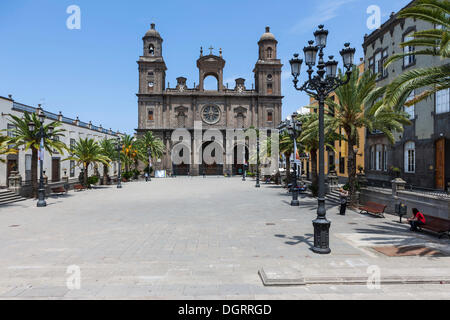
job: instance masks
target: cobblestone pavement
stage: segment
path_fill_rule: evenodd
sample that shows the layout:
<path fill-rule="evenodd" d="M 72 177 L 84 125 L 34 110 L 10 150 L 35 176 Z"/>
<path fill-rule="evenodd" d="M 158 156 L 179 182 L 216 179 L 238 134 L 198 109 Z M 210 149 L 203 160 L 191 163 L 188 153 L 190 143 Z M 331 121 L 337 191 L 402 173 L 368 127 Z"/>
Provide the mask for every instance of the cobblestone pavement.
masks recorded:
<path fill-rule="evenodd" d="M 382 220 L 350 211 L 346 216 L 339 216 L 337 207 L 328 207 L 328 217 L 332 223 L 330 240 L 332 251 L 331 255 L 321 256 L 311 252 L 313 230 L 311 221 L 315 218 L 316 202 L 310 198 L 301 198 L 301 208 L 289 207 L 290 199 L 285 190 L 273 185 L 262 185 L 261 189 L 256 189 L 252 180 L 243 183 L 240 178 L 209 177 L 205 178 L 174 178 L 124 184 L 121 190 L 112 187 L 87 191 L 49 199 L 47 208 L 37 208 L 32 200 L 0 208 L 0 299 L 254 299 L 450 299 L 450 285 L 440 284 L 390 285 L 382 284 L 380 288 L 371 289 L 366 285 L 320 285 L 281 287 L 264 287 L 258 273 L 261 268 L 282 274 L 324 277 L 369 276 L 367 272 L 370 265 L 379 268 L 382 277 L 395 275 L 450 276 L 450 258 L 418 256 L 408 257 L 388 257 L 373 250 L 373 246 L 410 245 L 425 245 L 439 250 L 446 255 L 450 254 L 450 241 L 425 234 L 413 234 L 392 215 Z M 67 272 L 68 266 L 79 266 L 81 273 L 80 290 L 68 289 L 67 282 L 74 275 Z"/>

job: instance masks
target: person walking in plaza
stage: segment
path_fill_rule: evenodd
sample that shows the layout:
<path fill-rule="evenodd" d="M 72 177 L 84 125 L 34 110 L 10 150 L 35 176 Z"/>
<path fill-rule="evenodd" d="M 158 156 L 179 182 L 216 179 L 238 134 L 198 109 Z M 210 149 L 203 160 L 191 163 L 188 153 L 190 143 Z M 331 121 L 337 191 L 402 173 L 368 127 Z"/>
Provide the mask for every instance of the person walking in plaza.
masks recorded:
<path fill-rule="evenodd" d="M 422 226 L 426 224 L 426 220 L 424 216 L 417 208 L 413 208 L 412 211 L 413 213 L 413 217 L 408 219 L 408 223 L 409 222 L 411 226 L 410 230 L 414 232 L 418 231 L 418 227 Z"/>
<path fill-rule="evenodd" d="M 144 174 L 145 178 L 145 180 L 147 183 L 149 179 L 149 175 L 148 172 L 145 172 L 145 176 Z"/>
<path fill-rule="evenodd" d="M 346 214 L 346 210 L 348 201 L 349 192 L 343 189 L 340 189 L 340 215 L 344 215 Z"/>

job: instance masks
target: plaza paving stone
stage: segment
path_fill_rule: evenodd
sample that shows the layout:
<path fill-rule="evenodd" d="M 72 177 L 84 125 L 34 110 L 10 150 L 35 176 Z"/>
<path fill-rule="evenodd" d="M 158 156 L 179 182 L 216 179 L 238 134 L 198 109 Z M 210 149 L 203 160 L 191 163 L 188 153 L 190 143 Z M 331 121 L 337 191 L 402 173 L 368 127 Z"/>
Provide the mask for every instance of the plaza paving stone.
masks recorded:
<path fill-rule="evenodd" d="M 196 178 L 179 177 L 174 179 L 153 179 L 150 183 L 141 182 L 127 183 L 122 190 L 111 187 L 70 194 L 59 198 L 48 198 L 48 208 L 37 208 L 32 200 L 0 208 L 0 299 L 231 299 L 413 299 L 450 299 L 450 285 L 383 285 L 376 291 L 362 285 L 324 285 L 280 287 L 264 287 L 258 273 L 261 268 L 281 274 L 314 277 L 367 276 L 368 266 L 379 266 L 382 276 L 395 276 L 416 275 L 450 277 L 450 257 L 388 257 L 376 251 L 372 247 L 398 245 L 425 245 L 450 255 L 450 241 L 426 234 L 410 233 L 407 225 L 398 223 L 398 217 L 388 215 L 385 220 L 349 211 L 346 216 L 339 216 L 337 207 L 327 206 L 329 219 L 332 223 L 330 237 L 331 255 L 315 255 L 310 249 L 313 241 L 312 221 L 316 215 L 316 200 L 302 196 L 300 208 L 290 207 L 290 196 L 280 187 L 263 184 L 260 190 L 254 187 L 254 181 L 220 177 Z M 81 290 L 70 290 L 66 287 L 67 269 L 71 264 L 81 268 Z"/>

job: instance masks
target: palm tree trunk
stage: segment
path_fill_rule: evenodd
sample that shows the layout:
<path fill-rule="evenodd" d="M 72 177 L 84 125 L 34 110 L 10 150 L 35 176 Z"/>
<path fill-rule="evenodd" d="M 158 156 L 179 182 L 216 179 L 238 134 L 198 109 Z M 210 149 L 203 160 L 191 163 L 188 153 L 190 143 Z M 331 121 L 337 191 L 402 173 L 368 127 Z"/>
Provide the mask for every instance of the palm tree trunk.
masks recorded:
<path fill-rule="evenodd" d="M 87 188 L 88 186 L 88 168 L 90 163 L 86 162 L 88 163 L 85 163 L 84 175 L 83 180 L 84 178 L 84 184 Z"/>
<path fill-rule="evenodd" d="M 37 199 L 38 191 L 37 193 L 38 187 L 38 150 L 34 148 L 32 148 L 32 152 L 31 171 L 31 181 L 33 197 Z"/>
<path fill-rule="evenodd" d="M 104 164 L 103 167 L 103 185 L 107 185 L 108 181 L 108 166 Z"/>
<path fill-rule="evenodd" d="M 354 205 L 354 197 L 356 190 L 356 156 L 355 152 L 353 148 L 356 143 L 355 139 L 352 137 L 350 132 L 346 132 L 346 134 L 348 138 L 347 148 L 348 160 L 348 179 L 349 187 L 350 201 L 350 205 Z"/>

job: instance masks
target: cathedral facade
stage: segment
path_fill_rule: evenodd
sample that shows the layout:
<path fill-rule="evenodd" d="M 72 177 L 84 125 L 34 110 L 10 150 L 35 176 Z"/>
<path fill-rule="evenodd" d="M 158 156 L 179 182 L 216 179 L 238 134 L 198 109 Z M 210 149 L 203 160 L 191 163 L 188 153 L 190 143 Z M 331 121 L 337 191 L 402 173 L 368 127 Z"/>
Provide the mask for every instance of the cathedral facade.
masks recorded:
<path fill-rule="evenodd" d="M 204 54 L 202 48 L 197 63 L 199 73 L 198 84 L 191 88 L 187 87 L 187 79 L 183 77 L 178 77 L 176 87 L 172 88 L 166 87 L 166 75 L 167 67 L 163 57 L 163 40 L 153 23 L 150 29 L 143 38 L 143 54 L 137 62 L 139 66 L 138 121 L 137 136 L 149 131 L 164 141 L 166 152 L 162 159 L 153 160 L 153 166 L 155 170 L 166 170 L 168 174 L 181 175 L 199 175 L 204 174 L 211 175 L 236 174 L 242 171 L 242 161 L 237 160 L 237 147 L 233 146 L 235 155 L 232 162 L 224 160 L 217 163 L 196 163 L 192 161 L 174 164 L 172 152 L 178 141 L 174 141 L 172 136 L 174 131 L 182 128 L 193 133 L 195 125 L 201 124 L 203 130 L 214 129 L 220 130 L 226 137 L 226 131 L 232 129 L 247 129 L 251 127 L 259 129 L 275 129 L 282 119 L 282 104 L 281 83 L 282 63 L 277 57 L 277 40 L 268 27 L 258 42 L 258 59 L 254 68 L 254 85 L 251 89 L 246 87 L 245 79 L 239 78 L 235 80 L 234 88 L 228 88 L 223 81 L 225 62 L 221 49 L 219 55 L 214 55 L 211 47 L 209 54 Z M 212 75 L 217 81 L 217 90 L 205 90 L 204 79 Z M 206 142 L 201 146 L 202 150 L 210 142 Z M 190 153 L 195 147 L 193 141 Z"/>

